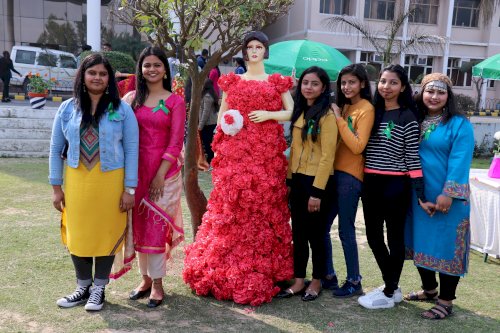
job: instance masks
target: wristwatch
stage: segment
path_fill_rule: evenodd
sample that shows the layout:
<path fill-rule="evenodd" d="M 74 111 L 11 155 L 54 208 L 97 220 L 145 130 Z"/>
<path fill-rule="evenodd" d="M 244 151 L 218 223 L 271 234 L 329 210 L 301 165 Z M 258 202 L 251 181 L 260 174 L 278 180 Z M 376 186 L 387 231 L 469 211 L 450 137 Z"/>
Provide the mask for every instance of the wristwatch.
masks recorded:
<path fill-rule="evenodd" d="M 135 195 L 135 188 L 129 187 L 125 187 L 125 190 L 124 191 L 129 194 L 131 195 Z"/>

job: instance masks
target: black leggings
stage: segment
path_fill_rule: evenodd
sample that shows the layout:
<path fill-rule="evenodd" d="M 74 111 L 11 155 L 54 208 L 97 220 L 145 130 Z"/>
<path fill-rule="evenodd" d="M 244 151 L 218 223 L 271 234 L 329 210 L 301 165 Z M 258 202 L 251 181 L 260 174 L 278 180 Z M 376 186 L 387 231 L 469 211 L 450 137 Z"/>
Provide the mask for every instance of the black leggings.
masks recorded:
<path fill-rule="evenodd" d="M 0 78 L 3 82 L 3 95 L 2 99 L 4 100 L 9 98 L 9 91 L 10 77 L 6 76 Z"/>
<path fill-rule="evenodd" d="M 381 271 L 385 286 L 384 292 L 388 297 L 397 289 L 404 262 L 405 254 L 404 237 L 405 221 L 411 197 L 411 183 L 409 177 L 405 176 L 393 176 L 366 174 L 364 178 L 364 186 L 362 194 L 363 209 L 368 243 L 375 257 L 377 263 Z M 387 246 L 384 240 L 384 221 L 387 229 Z"/>
<path fill-rule="evenodd" d="M 442 273 L 439 273 L 440 289 L 439 298 L 445 301 L 451 301 L 455 299 L 455 295 L 456 289 L 460 279 L 460 276 L 455 276 Z M 436 272 L 422 267 L 417 267 L 419 273 L 421 278 L 423 290 L 427 291 L 436 289 L 438 286 L 436 279 Z"/>
<path fill-rule="evenodd" d="M 314 181 L 314 176 L 309 176 L 301 174 L 293 174 L 290 199 L 292 226 L 292 230 L 294 249 L 294 276 L 297 278 L 305 278 L 307 265 L 309 256 L 309 246 L 310 244 L 312 255 L 312 277 L 315 279 L 321 279 L 325 277 L 326 273 L 326 248 L 324 240 L 329 213 L 332 206 L 333 190 L 333 177 L 331 176 L 327 184 L 323 198 L 321 200 L 320 211 L 311 213 L 308 210 L 308 203 L 310 196 L 312 185 Z"/>
<path fill-rule="evenodd" d="M 210 163 L 214 156 L 214 153 L 211 147 L 212 141 L 213 141 L 214 131 L 216 127 L 215 123 L 214 125 L 205 125 L 201 131 L 201 139 L 203 146 L 205 152 L 207 157 L 207 161 L 210 165 Z"/>
<path fill-rule="evenodd" d="M 89 257 L 79 257 L 72 254 L 71 256 L 75 269 L 77 280 L 78 285 L 84 286 L 88 286 L 92 284 L 92 270 L 95 259 L 95 264 L 94 285 L 106 285 L 109 281 L 109 277 L 114 260 L 114 256 Z"/>

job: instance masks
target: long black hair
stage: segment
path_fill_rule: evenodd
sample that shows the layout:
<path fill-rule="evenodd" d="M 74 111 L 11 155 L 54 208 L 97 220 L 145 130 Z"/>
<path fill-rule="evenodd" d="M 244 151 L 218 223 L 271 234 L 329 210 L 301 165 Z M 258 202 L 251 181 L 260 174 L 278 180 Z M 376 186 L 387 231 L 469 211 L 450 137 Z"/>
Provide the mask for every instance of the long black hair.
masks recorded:
<path fill-rule="evenodd" d="M 319 121 L 329 110 L 329 98 L 331 90 L 330 87 L 330 78 L 324 69 L 316 66 L 313 66 L 306 69 L 302 74 L 299 79 L 294 99 L 294 107 L 290 127 L 290 132 L 292 132 L 294 124 L 303 112 L 304 114 L 305 126 L 303 127 L 301 136 L 303 141 L 306 141 L 309 129 L 309 124 L 312 123 L 312 129 L 311 134 L 313 142 L 317 141 L 317 136 L 319 128 Z M 304 76 L 311 73 L 313 73 L 317 75 L 324 87 L 324 91 L 318 96 L 313 105 L 309 107 L 306 100 L 301 91 L 301 87 Z"/>
<path fill-rule="evenodd" d="M 454 116 L 464 116 L 464 114 L 458 109 L 455 96 L 450 86 L 448 84 L 447 87 L 448 96 L 447 101 L 443 109 L 442 123 L 445 124 Z M 428 109 L 423 102 L 423 95 L 425 87 L 415 98 L 416 104 L 422 115 L 421 119 L 419 119 L 419 124 L 423 119 L 428 113 Z"/>
<path fill-rule="evenodd" d="M 245 63 L 245 61 L 240 57 L 236 57 L 235 60 L 236 64 L 237 62 L 238 67 L 242 67 L 245 71 L 246 73 L 247 69 Z"/>
<path fill-rule="evenodd" d="M 131 105 L 134 110 L 139 106 L 143 105 L 145 101 L 149 94 L 149 91 L 147 86 L 146 81 L 142 73 L 142 67 L 144 60 L 147 56 L 153 55 L 159 58 L 159 60 L 163 63 L 166 73 L 166 79 L 164 75 L 163 80 L 162 78 L 163 88 L 171 92 L 171 81 L 170 70 L 168 61 L 167 57 L 165 53 L 161 48 L 154 46 L 147 46 L 141 53 L 138 60 L 136 68 L 136 93 Z"/>
<path fill-rule="evenodd" d="M 367 100 L 371 102 L 372 100 L 372 96 L 370 84 L 367 72 L 365 68 L 362 64 L 350 64 L 352 65 L 345 66 L 339 73 L 337 81 L 337 105 L 342 109 L 345 104 L 349 104 L 351 103 L 349 99 L 347 99 L 341 89 L 341 76 L 348 74 L 355 76 L 360 82 L 362 85 L 364 82 L 364 87 L 360 91 L 360 97 Z"/>
<path fill-rule="evenodd" d="M 202 92 L 202 97 L 206 96 L 205 95 L 205 94 L 209 94 L 213 99 L 214 112 L 217 113 L 219 105 L 218 104 L 218 97 L 215 91 L 213 82 L 212 81 L 212 80 L 207 78 L 205 81 Z"/>
<path fill-rule="evenodd" d="M 413 98 L 413 94 L 406 70 L 401 66 L 397 64 L 391 64 L 380 71 L 379 80 L 383 73 L 387 71 L 391 72 L 396 74 L 401 82 L 402 86 L 404 89 L 399 95 L 397 101 L 400 107 L 400 111 L 407 109 L 411 111 L 415 116 L 417 120 L 421 119 L 421 116 L 418 111 L 417 107 Z M 374 127 L 373 125 L 372 133 L 376 133 L 381 122 L 383 115 L 385 111 L 385 100 L 380 94 L 377 87 L 374 98 L 375 116 Z"/>
<path fill-rule="evenodd" d="M 97 124 L 102 116 L 107 110 L 110 103 L 112 103 L 114 109 L 118 108 L 120 104 L 120 100 L 113 69 L 108 59 L 100 53 L 92 53 L 83 59 L 80 66 L 77 71 L 74 83 L 73 96 L 78 109 L 82 112 L 82 127 L 85 127 L 93 123 Z M 108 73 L 108 86 L 105 93 L 101 97 L 96 108 L 95 114 L 92 117 L 91 110 L 91 102 L 89 94 L 85 86 L 85 73 L 89 68 L 99 64 L 103 64 Z"/>

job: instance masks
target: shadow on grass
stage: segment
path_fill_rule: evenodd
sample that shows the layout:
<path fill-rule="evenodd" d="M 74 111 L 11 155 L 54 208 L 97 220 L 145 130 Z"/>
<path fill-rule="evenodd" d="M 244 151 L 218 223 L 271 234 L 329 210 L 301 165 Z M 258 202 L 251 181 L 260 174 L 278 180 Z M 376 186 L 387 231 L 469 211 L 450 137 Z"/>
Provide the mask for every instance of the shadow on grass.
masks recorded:
<path fill-rule="evenodd" d="M 250 331 L 259 332 L 279 332 L 280 328 L 268 323 L 261 318 L 254 316 L 255 308 L 240 306 L 228 301 L 218 301 L 210 297 L 199 297 L 195 295 L 166 294 L 163 304 L 154 310 L 146 307 L 147 299 L 136 301 L 127 301 L 127 304 L 107 304 L 105 310 L 97 314 L 108 323 L 107 328 L 119 330 L 175 332 L 246 332 Z"/>
<path fill-rule="evenodd" d="M 367 310 L 358 305 L 356 299 L 334 299 L 325 291 L 316 302 L 302 302 L 299 297 L 274 301 L 257 308 L 239 305 L 226 301 L 218 301 L 210 297 L 199 297 L 192 295 L 171 294 L 165 296 L 165 303 L 157 309 L 147 309 L 145 304 L 148 300 L 136 301 L 127 301 L 127 304 L 107 304 L 104 310 L 96 315 L 106 322 L 109 329 L 115 330 L 165 332 L 418 332 L 492 332 L 500 326 L 499 320 L 477 314 L 459 306 L 454 306 L 454 314 L 444 320 L 429 320 L 420 318 L 420 313 L 432 307 L 431 303 L 403 302 L 392 309 L 376 310 Z"/>

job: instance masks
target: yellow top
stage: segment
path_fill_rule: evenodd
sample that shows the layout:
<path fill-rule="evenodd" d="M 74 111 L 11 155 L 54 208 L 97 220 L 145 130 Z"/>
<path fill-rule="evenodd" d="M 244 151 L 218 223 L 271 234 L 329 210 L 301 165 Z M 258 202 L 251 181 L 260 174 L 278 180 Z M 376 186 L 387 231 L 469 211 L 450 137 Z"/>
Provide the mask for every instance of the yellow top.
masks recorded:
<path fill-rule="evenodd" d="M 287 179 L 291 179 L 293 173 L 298 173 L 314 177 L 313 187 L 320 190 L 324 190 L 328 181 L 329 176 L 333 174 L 333 167 L 334 163 L 338 132 L 334 112 L 330 111 L 320 119 L 319 126 L 319 133 L 317 137 L 317 141 L 313 142 L 310 133 L 305 141 L 302 140 L 302 128 L 306 126 L 303 113 L 293 125 L 292 136 L 292 141 L 288 168 Z"/>
<path fill-rule="evenodd" d="M 336 118 L 340 136 L 336 154 L 334 169 L 345 172 L 355 177 L 363 182 L 364 171 L 363 173 L 365 159 L 362 154 L 368 142 L 374 122 L 375 115 L 373 105 L 365 99 L 362 99 L 354 105 L 345 105 L 342 114 L 343 118 Z M 352 118 L 352 125 L 354 132 L 348 127 L 348 117 Z"/>

